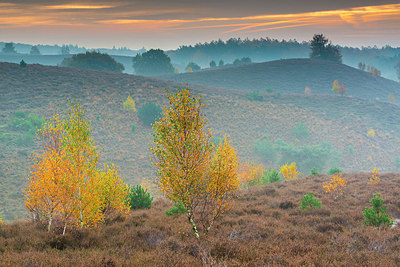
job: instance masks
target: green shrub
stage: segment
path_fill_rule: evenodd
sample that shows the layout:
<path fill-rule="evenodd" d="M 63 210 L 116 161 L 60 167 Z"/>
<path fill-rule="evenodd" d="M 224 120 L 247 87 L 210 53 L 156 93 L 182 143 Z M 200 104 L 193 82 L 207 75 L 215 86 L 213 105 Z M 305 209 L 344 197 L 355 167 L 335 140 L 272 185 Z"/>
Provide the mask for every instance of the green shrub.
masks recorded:
<path fill-rule="evenodd" d="M 155 103 L 149 101 L 149 102 L 142 106 L 138 111 L 138 116 L 141 121 L 146 125 L 151 126 L 157 119 L 161 117 L 162 111 L 161 107 Z"/>
<path fill-rule="evenodd" d="M 259 93 L 258 91 L 254 91 L 246 94 L 246 98 L 251 101 L 262 101 L 264 100 L 264 96 Z"/>
<path fill-rule="evenodd" d="M 23 60 L 21 60 L 20 63 L 20 67 L 21 67 L 25 68 L 27 65 L 25 61 Z"/>
<path fill-rule="evenodd" d="M 273 93 L 273 88 L 271 87 L 267 87 L 266 89 L 265 87 L 265 92 L 269 93 Z"/>
<path fill-rule="evenodd" d="M 310 172 L 311 172 L 311 175 L 316 175 L 320 174 L 317 168 L 315 167 L 313 167 Z"/>
<path fill-rule="evenodd" d="M 332 149 L 330 143 L 323 141 L 321 144 L 309 146 L 300 146 L 298 147 L 292 144 L 287 143 L 282 140 L 278 139 L 275 143 L 277 149 L 280 153 L 281 157 L 279 162 L 280 166 L 288 162 L 295 162 L 299 169 L 303 173 L 309 173 L 311 169 L 315 167 L 319 170 L 324 170 L 327 164 L 333 164 L 338 162 L 341 156 L 340 151 L 339 153 L 336 149 Z"/>
<path fill-rule="evenodd" d="M 332 175 L 337 173 L 341 173 L 344 171 L 338 168 L 331 168 L 330 170 L 329 168 L 328 175 Z"/>
<path fill-rule="evenodd" d="M 18 118 L 22 118 L 22 119 L 26 117 L 26 113 L 23 111 L 15 111 L 14 114 L 14 116 Z"/>
<path fill-rule="evenodd" d="M 134 133 L 136 129 L 137 128 L 135 124 L 133 123 L 131 128 L 131 132 Z"/>
<path fill-rule="evenodd" d="M 270 141 L 265 137 L 262 138 L 262 139 L 255 142 L 255 146 L 254 149 L 256 153 L 262 160 L 267 162 L 270 161 L 274 163 L 275 161 L 276 163 L 277 155 L 277 150 L 273 143 Z"/>
<path fill-rule="evenodd" d="M 184 206 L 181 202 L 176 202 L 169 210 L 165 210 L 164 213 L 169 216 L 178 216 L 182 214 L 185 214 L 187 211 Z"/>
<path fill-rule="evenodd" d="M 302 121 L 301 122 L 295 125 L 292 130 L 291 133 L 292 136 L 300 140 L 304 140 L 308 138 L 309 138 L 309 136 L 308 125 Z"/>
<path fill-rule="evenodd" d="M 389 227 L 393 224 L 393 219 L 388 216 L 390 215 L 386 214 L 387 209 L 385 205 L 383 205 L 383 199 L 382 199 L 380 194 L 373 194 L 373 198 L 370 201 L 371 206 L 372 204 L 372 208 L 368 208 L 367 206 L 363 212 L 364 218 L 363 224 L 367 226 L 373 226 L 378 227 L 382 224 Z"/>
<path fill-rule="evenodd" d="M 142 188 L 143 187 L 139 185 L 135 185 L 137 186 L 130 187 L 130 191 L 127 197 L 127 203 L 130 207 L 130 208 L 135 210 L 138 209 L 150 209 L 153 199 L 150 194 L 146 189 Z"/>
<path fill-rule="evenodd" d="M 301 206 L 299 206 L 299 209 L 302 210 L 306 210 L 316 208 L 321 208 L 321 204 L 318 198 L 314 197 L 314 195 L 313 193 L 309 193 L 305 195 L 304 195 L 302 199 L 300 199 Z"/>
<path fill-rule="evenodd" d="M 282 181 L 281 176 L 280 176 L 278 171 L 274 169 L 268 168 L 270 169 L 266 170 L 263 172 L 262 181 L 263 184 L 270 184 L 276 182 Z"/>

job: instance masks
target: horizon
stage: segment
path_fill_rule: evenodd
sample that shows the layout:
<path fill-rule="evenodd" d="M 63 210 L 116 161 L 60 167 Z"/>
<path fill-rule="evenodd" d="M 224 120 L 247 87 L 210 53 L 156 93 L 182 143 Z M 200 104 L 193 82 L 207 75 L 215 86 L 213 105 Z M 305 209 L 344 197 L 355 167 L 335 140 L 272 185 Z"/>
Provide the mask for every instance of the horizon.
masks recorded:
<path fill-rule="evenodd" d="M 192 45 L 220 39 L 225 41 L 231 38 L 251 39 L 268 37 L 272 39 L 285 40 L 310 41 L 314 33 L 323 33 L 335 45 L 355 47 L 383 47 L 387 45 L 400 48 L 400 2 L 388 0 L 382 1 L 363 1 L 359 0 L 348 3 L 344 1 L 304 1 L 300 4 L 293 0 L 287 0 L 280 4 L 273 4 L 269 1 L 250 0 L 247 7 L 236 1 L 222 1 L 215 3 L 208 1 L 197 3 L 176 0 L 167 2 L 155 0 L 149 2 L 124 0 L 113 2 L 104 0 L 79 3 L 62 0 L 52 1 L 41 0 L 34 3 L 22 0 L 12 0 L 8 1 L 0 1 L 0 29 L 4 42 L 24 43 L 33 45 L 42 44 L 75 44 L 93 49 L 99 48 L 126 47 L 132 50 L 158 48 L 165 50 L 174 50 L 183 45 Z"/>

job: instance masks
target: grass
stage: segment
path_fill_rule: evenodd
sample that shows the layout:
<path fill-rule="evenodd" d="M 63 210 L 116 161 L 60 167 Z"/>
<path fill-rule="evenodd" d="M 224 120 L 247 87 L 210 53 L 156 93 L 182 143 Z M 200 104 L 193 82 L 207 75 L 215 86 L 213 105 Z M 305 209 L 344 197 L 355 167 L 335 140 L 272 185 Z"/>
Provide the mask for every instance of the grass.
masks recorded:
<path fill-rule="evenodd" d="M 364 207 L 368 205 L 372 192 L 384 192 L 385 203 L 389 214 L 400 216 L 400 205 L 398 197 L 399 174 L 381 174 L 381 184 L 373 186 L 367 184 L 369 174 L 356 173 L 346 175 L 350 182 L 343 198 L 335 200 L 323 191 L 322 182 L 329 177 L 322 175 L 318 175 L 289 183 L 279 182 L 263 186 L 255 186 L 246 190 L 242 190 L 230 209 L 222 218 L 218 220 L 207 237 L 197 242 L 192 235 L 190 227 L 185 216 L 176 217 L 164 215 L 164 211 L 173 205 L 165 200 L 156 200 L 150 210 L 133 211 L 129 218 L 118 218 L 109 222 L 98 230 L 90 231 L 75 230 L 63 236 L 59 232 L 47 234 L 44 226 L 34 224 L 30 222 L 18 222 L 0 226 L 0 261 L 2 265 L 35 266 L 63 265 L 106 266 L 138 265 L 167 266 L 202 266 L 206 265 L 249 266 L 272 265 L 311 266 L 315 265 L 326 266 L 395 266 L 400 264 L 397 254 L 400 248 L 398 229 L 367 227 L 362 224 Z M 302 211 L 298 209 L 300 199 L 305 193 L 313 191 L 323 204 L 321 209 Z"/>

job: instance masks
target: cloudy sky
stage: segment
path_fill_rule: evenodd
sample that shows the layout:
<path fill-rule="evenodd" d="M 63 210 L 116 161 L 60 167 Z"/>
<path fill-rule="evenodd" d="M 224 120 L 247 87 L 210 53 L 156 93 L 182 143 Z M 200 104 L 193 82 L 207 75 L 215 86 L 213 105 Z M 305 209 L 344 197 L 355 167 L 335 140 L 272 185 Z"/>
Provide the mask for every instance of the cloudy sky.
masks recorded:
<path fill-rule="evenodd" d="M 111 0 L 93 1 L 41 0 L 14 0 L 0 1 L 0 41 L 7 41 L 36 44 L 76 44 L 94 48 L 100 47 L 125 46 L 134 49 L 143 47 L 150 48 L 175 49 L 180 45 L 221 39 L 225 40 L 232 37 L 250 38 L 267 37 L 281 39 L 296 39 L 300 41 L 311 39 L 314 33 L 323 33 L 336 44 L 356 46 L 385 45 L 400 46 L 400 0 L 202 0 L 198 1 L 186 0 Z"/>

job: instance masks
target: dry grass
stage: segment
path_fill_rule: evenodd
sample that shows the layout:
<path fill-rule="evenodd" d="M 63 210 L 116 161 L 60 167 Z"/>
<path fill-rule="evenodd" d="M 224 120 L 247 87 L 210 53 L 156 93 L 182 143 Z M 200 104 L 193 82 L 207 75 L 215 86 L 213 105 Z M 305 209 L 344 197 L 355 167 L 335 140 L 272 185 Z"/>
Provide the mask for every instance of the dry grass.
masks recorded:
<path fill-rule="evenodd" d="M 172 205 L 162 199 L 155 202 L 151 210 L 134 211 L 128 219 L 119 218 L 94 231 L 78 231 L 68 232 L 65 236 L 55 233 L 48 234 L 43 227 L 27 222 L 21 222 L 0 226 L 0 264 L 4 266 L 120 266 L 146 265 L 173 266 L 256 266 L 264 265 L 321 266 L 398 266 L 400 262 L 399 228 L 390 229 L 366 227 L 362 226 L 362 211 L 369 203 L 373 193 L 381 192 L 390 214 L 396 218 L 400 217 L 399 185 L 400 175 L 394 174 L 381 174 L 381 183 L 375 186 L 367 184 L 370 174 L 357 173 L 344 175 L 350 180 L 343 198 L 335 200 L 323 191 L 322 183 L 328 176 L 316 176 L 289 183 L 282 182 L 241 191 L 231 210 L 222 217 L 208 235 L 198 243 L 194 238 L 184 215 L 177 218 L 166 216 L 163 211 Z M 321 209 L 302 211 L 298 209 L 300 197 L 309 192 L 314 192 L 323 204 Z"/>

